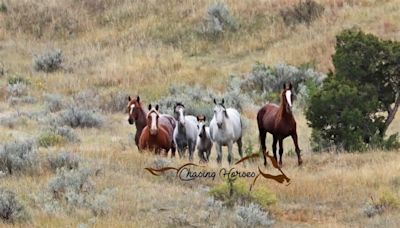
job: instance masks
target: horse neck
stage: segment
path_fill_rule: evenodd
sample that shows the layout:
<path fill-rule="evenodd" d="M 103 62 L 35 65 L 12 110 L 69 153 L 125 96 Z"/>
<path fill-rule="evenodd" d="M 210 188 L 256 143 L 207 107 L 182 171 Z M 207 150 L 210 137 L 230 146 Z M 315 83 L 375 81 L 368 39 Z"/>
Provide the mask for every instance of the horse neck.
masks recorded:
<path fill-rule="evenodd" d="M 278 113 L 279 120 L 284 119 L 293 119 L 293 114 L 291 112 L 287 112 L 286 105 L 287 107 L 287 102 L 285 98 L 284 97 L 283 99 L 281 95 L 281 101 L 279 108 Z"/>
<path fill-rule="evenodd" d="M 136 127 L 138 130 L 142 130 L 147 124 L 147 120 L 145 111 L 144 111 L 142 107 L 140 111 L 139 110 L 138 118 L 135 122 Z"/>

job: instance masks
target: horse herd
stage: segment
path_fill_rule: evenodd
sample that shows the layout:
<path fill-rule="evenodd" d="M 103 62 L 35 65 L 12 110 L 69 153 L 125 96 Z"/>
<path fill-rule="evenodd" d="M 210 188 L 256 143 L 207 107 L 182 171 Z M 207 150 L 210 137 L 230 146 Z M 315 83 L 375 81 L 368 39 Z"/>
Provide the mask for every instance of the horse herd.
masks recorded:
<path fill-rule="evenodd" d="M 226 108 L 224 104 L 224 98 L 219 103 L 214 98 L 214 115 L 207 127 L 206 121 L 206 117 L 202 115 L 194 116 L 185 114 L 185 105 L 179 102 L 174 105 L 173 112 L 173 116 L 159 113 L 159 105 L 152 106 L 150 103 L 146 113 L 139 96 L 135 97 L 129 97 L 129 101 L 127 106 L 129 114 L 128 123 L 136 125 L 136 129 L 135 142 L 140 151 L 147 150 L 151 150 L 158 154 L 165 150 L 166 154 L 170 149 L 173 157 L 177 149 L 181 158 L 185 156 L 186 149 L 188 150 L 189 160 L 193 161 L 193 153 L 197 150 L 200 162 L 208 162 L 210 157 L 212 147 L 215 146 L 217 153 L 217 162 L 221 164 L 222 158 L 222 146 L 228 146 L 228 155 L 227 159 L 230 165 L 233 159 L 232 154 L 233 143 L 237 144 L 240 157 L 243 157 L 242 146 L 242 123 L 240 114 L 235 108 Z M 283 89 L 280 95 L 281 100 L 280 105 L 272 104 L 267 104 L 260 109 L 257 114 L 257 120 L 260 144 L 264 158 L 264 165 L 267 165 L 266 158 L 267 151 L 265 142 L 267 133 L 273 134 L 273 141 L 272 145 L 274 157 L 278 162 L 276 151 L 278 141 L 279 143 L 279 165 L 282 166 L 283 146 L 283 141 L 286 137 L 291 136 L 294 143 L 299 165 L 302 164 L 296 129 L 296 122 L 293 116 L 292 111 L 293 94 L 292 93 L 292 83 L 287 84 L 283 84 Z"/>

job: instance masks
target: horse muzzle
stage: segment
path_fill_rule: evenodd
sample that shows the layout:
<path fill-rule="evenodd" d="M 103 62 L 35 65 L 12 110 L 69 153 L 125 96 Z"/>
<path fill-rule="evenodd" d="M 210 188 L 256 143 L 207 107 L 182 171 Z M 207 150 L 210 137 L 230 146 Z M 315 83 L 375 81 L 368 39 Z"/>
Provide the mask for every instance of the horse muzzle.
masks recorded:
<path fill-rule="evenodd" d="M 157 129 L 151 129 L 150 131 L 150 135 L 157 135 L 158 131 Z"/>
<path fill-rule="evenodd" d="M 220 130 L 222 128 L 223 124 L 221 123 L 217 123 L 217 126 Z"/>
<path fill-rule="evenodd" d="M 130 118 L 129 117 L 128 121 L 130 125 L 133 125 L 134 124 L 134 120 Z"/>

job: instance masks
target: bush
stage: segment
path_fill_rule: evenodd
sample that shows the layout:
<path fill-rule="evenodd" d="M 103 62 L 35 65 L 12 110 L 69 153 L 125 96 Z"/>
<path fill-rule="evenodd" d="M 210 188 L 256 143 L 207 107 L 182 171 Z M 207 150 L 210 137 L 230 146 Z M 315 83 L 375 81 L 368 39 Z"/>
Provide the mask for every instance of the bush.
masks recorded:
<path fill-rule="evenodd" d="M 63 59 L 61 50 L 52 50 L 45 53 L 39 55 L 35 55 L 33 60 L 34 64 L 34 69 L 37 71 L 42 71 L 48 73 L 50 73 L 56 71 L 62 67 L 61 65 Z"/>
<path fill-rule="evenodd" d="M 47 148 L 48 147 L 54 146 L 60 144 L 62 144 L 64 141 L 64 139 L 59 135 L 52 133 L 43 133 L 38 137 L 37 142 L 38 146 Z"/>
<path fill-rule="evenodd" d="M 241 95 L 238 90 L 233 90 L 234 86 L 229 86 L 226 93 L 219 95 L 211 90 L 202 87 L 198 85 L 193 86 L 171 86 L 169 89 L 169 95 L 164 97 L 156 103 L 160 105 L 161 112 L 164 113 L 173 114 L 173 109 L 174 105 L 178 102 L 185 104 L 185 109 L 186 115 L 205 115 L 208 121 L 212 120 L 214 106 L 213 99 L 216 98 L 219 102 L 223 97 L 225 100 L 225 106 L 235 108 L 241 111 L 243 107 L 247 101 L 245 96 Z"/>
<path fill-rule="evenodd" d="M 306 0 L 304 1 L 299 1 L 299 3 L 290 8 L 284 9 L 280 11 L 280 13 L 282 17 L 284 22 L 287 26 L 294 25 L 301 23 L 305 23 L 308 25 L 322 15 L 324 11 L 324 7 L 320 4 L 312 0 Z"/>
<path fill-rule="evenodd" d="M 51 112 L 57 112 L 64 108 L 64 102 L 62 96 L 58 94 L 45 94 L 44 97 L 44 102 L 46 110 L 50 111 Z"/>
<path fill-rule="evenodd" d="M 336 71 L 330 74 L 322 87 L 317 89 L 311 97 L 306 114 L 309 124 L 313 129 L 313 140 L 319 149 L 327 145 L 332 145 L 350 151 L 363 151 L 370 148 L 394 149 L 400 146 L 396 135 L 390 136 L 387 140 L 384 139 L 386 131 L 393 120 L 400 105 L 400 78 L 396 71 L 398 63 L 397 59 L 400 54 L 400 42 L 384 41 L 372 35 L 356 30 L 346 30 L 337 36 L 337 44 L 336 51 L 332 58 Z M 321 141 L 325 145 L 318 145 Z"/>
<path fill-rule="evenodd" d="M 201 33 L 211 37 L 216 38 L 222 34 L 226 31 L 235 31 L 238 26 L 236 22 L 235 18 L 233 18 L 229 10 L 224 2 L 218 1 L 210 5 L 207 10 L 206 14 L 205 14 L 203 23 L 201 29 Z"/>
<path fill-rule="evenodd" d="M 71 212 L 76 210 L 76 208 L 90 209 L 95 216 L 101 216 L 110 212 L 111 208 L 109 205 L 109 200 L 116 190 L 112 189 L 106 189 L 102 192 L 96 195 L 95 186 L 90 177 L 95 173 L 92 170 L 79 168 L 69 169 L 65 166 L 64 168 L 58 169 L 55 177 L 51 179 L 48 186 L 50 195 L 44 194 L 40 200 L 43 204 L 45 210 L 51 213 L 58 211 L 63 211 L 63 205 Z"/>
<path fill-rule="evenodd" d="M 9 79 L 7 81 L 9 85 L 13 85 L 19 83 L 25 84 L 26 85 L 30 85 L 30 81 L 27 79 L 21 76 L 17 75 L 14 75 L 7 78 Z"/>
<path fill-rule="evenodd" d="M 53 171 L 56 171 L 57 169 L 64 168 L 68 170 L 77 169 L 79 168 L 80 159 L 79 156 L 73 154 L 69 152 L 63 152 L 53 155 L 49 155 L 47 159 L 50 167 Z"/>
<path fill-rule="evenodd" d="M 236 181 L 226 179 L 225 183 L 218 185 L 212 188 L 208 193 L 217 200 L 221 201 L 227 206 L 231 207 L 237 204 L 243 205 L 245 204 L 254 202 L 266 208 L 270 205 L 276 203 L 277 200 L 275 195 L 269 191 L 265 188 L 259 188 L 249 191 L 249 187 L 246 182 L 238 180 Z"/>
<path fill-rule="evenodd" d="M 0 3 L 0 13 L 6 13 L 8 10 L 7 6 L 2 0 Z"/>
<path fill-rule="evenodd" d="M 15 114 L 12 115 L 0 118 L 0 125 L 10 128 L 14 128 L 17 124 L 19 120 L 19 116 Z"/>
<path fill-rule="evenodd" d="M 127 93 L 119 91 L 114 91 L 109 93 L 104 97 L 103 101 L 100 106 L 101 110 L 108 112 L 122 112 L 126 111 L 126 106 L 128 98 L 129 95 Z"/>
<path fill-rule="evenodd" d="M 60 136 L 68 142 L 72 143 L 76 143 L 81 141 L 80 140 L 76 133 L 75 134 L 74 130 L 67 126 L 62 126 L 60 127 L 56 126 L 58 127 L 53 127 L 52 130 L 55 134 Z"/>
<path fill-rule="evenodd" d="M 36 148 L 32 140 L 21 140 L 17 141 L 3 145 L 0 149 L 0 170 L 6 173 L 11 175 L 17 173 L 24 173 L 35 170 L 39 164 L 38 162 Z"/>
<path fill-rule="evenodd" d="M 0 219 L 4 222 L 8 223 L 23 222 L 30 220 L 30 216 L 25 208 L 17 199 L 14 192 L 7 190 L 3 188 L 0 188 Z"/>
<path fill-rule="evenodd" d="M 89 89 L 90 90 L 85 90 L 81 91 L 73 96 L 74 105 L 81 108 L 91 110 L 95 110 L 99 109 L 99 105 L 98 101 L 102 100 L 97 90 Z"/>
<path fill-rule="evenodd" d="M 8 96 L 11 97 L 23 97 L 28 95 L 28 85 L 23 82 L 16 82 L 12 84 L 8 84 L 7 87 Z"/>
<path fill-rule="evenodd" d="M 291 82 L 293 86 L 294 94 L 299 102 L 298 101 L 300 107 L 304 107 L 308 100 L 309 95 L 317 88 L 321 86 L 327 75 L 315 71 L 309 68 L 297 68 L 297 67 L 284 64 L 278 64 L 273 67 L 268 67 L 261 63 L 257 62 L 253 67 L 251 72 L 247 74 L 237 83 L 241 93 L 247 94 L 256 104 L 265 104 L 266 101 L 275 102 L 280 102 L 280 98 L 279 94 L 282 89 L 282 85 L 285 83 Z"/>
<path fill-rule="evenodd" d="M 7 86 L 8 100 L 9 104 L 12 105 L 23 104 L 27 104 L 25 103 L 31 104 L 36 102 L 36 98 L 29 96 L 29 93 L 27 81 L 24 79 L 19 77 L 15 77 L 13 78 L 9 78 L 9 82 Z"/>
<path fill-rule="evenodd" d="M 73 128 L 81 127 L 82 128 L 86 127 L 89 128 L 96 127 L 94 128 L 99 128 L 103 125 L 104 121 L 102 116 L 96 113 L 95 111 L 83 109 L 78 107 L 70 107 L 65 110 L 61 112 L 58 119 L 58 123 L 61 125 L 65 125 L 69 126 Z"/>
<path fill-rule="evenodd" d="M 249 206 L 238 206 L 235 211 L 235 223 L 240 227 L 249 227 L 270 226 L 275 222 L 268 216 L 268 212 L 264 212 L 259 205 L 251 203 Z"/>

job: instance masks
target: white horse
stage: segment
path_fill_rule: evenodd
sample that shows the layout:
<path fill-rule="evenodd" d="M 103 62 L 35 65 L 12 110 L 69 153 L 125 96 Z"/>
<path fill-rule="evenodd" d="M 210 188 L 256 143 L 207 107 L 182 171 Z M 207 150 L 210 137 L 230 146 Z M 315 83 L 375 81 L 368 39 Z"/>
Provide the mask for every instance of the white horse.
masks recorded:
<path fill-rule="evenodd" d="M 193 159 L 193 152 L 195 151 L 198 131 L 197 126 L 197 121 L 196 117 L 189 115 L 184 116 L 184 111 L 185 109 L 183 104 L 177 103 L 174 107 L 174 116 L 177 122 L 177 124 L 174 130 L 173 137 L 174 141 L 179 153 L 180 157 L 183 157 L 186 149 L 187 147 L 189 151 L 189 160 L 192 161 Z"/>
<path fill-rule="evenodd" d="M 242 157 L 242 124 L 239 112 L 235 109 L 231 108 L 225 108 L 223 98 L 221 103 L 217 104 L 216 100 L 214 99 L 215 108 L 214 109 L 214 114 L 213 118 L 210 123 L 210 134 L 211 138 L 215 145 L 217 152 L 217 162 L 221 164 L 222 158 L 222 146 L 228 146 L 228 161 L 230 165 L 232 162 L 232 147 L 235 142 L 237 143 L 240 157 Z"/>

